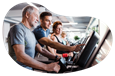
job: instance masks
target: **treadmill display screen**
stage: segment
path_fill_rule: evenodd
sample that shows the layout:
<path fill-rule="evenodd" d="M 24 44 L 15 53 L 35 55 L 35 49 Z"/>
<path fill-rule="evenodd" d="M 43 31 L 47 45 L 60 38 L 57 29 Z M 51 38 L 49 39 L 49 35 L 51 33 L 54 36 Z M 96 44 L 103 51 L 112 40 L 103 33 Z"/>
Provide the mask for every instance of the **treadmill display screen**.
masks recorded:
<path fill-rule="evenodd" d="M 86 45 L 82 47 L 82 49 L 78 54 L 78 59 L 75 59 L 74 63 L 75 61 L 75 65 L 76 64 L 80 66 L 81 67 L 85 67 L 85 66 L 87 63 L 89 59 L 94 51 L 96 45 L 99 39 L 99 35 L 94 31 L 93 31 L 88 35 L 90 36 L 87 36 L 81 44 L 85 44 Z"/>

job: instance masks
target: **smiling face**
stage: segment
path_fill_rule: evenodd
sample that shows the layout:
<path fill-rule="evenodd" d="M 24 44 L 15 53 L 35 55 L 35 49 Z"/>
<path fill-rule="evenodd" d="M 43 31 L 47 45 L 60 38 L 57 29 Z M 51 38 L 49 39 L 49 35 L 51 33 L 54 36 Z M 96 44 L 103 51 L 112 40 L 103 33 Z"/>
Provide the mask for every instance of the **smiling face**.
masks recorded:
<path fill-rule="evenodd" d="M 62 25 L 59 24 L 55 30 L 54 29 L 55 34 L 59 35 L 60 34 L 62 33 Z"/>
<path fill-rule="evenodd" d="M 39 25 L 43 28 L 42 29 L 46 31 L 46 30 L 50 28 L 52 19 L 52 14 L 49 12 L 42 12 L 40 15 L 40 21 L 41 25 Z"/>
<path fill-rule="evenodd" d="M 43 28 L 45 30 L 50 28 L 52 19 L 52 16 L 46 16 L 42 19 L 40 19 L 41 25 Z"/>
<path fill-rule="evenodd" d="M 27 16 L 29 16 L 28 19 L 29 24 L 31 27 L 35 27 L 37 24 L 39 20 L 38 17 L 39 17 L 39 13 L 37 9 L 33 8 L 35 9 Z"/>
<path fill-rule="evenodd" d="M 57 21 L 53 23 L 53 32 L 57 35 L 61 34 L 62 32 L 62 23 L 59 21 Z"/>

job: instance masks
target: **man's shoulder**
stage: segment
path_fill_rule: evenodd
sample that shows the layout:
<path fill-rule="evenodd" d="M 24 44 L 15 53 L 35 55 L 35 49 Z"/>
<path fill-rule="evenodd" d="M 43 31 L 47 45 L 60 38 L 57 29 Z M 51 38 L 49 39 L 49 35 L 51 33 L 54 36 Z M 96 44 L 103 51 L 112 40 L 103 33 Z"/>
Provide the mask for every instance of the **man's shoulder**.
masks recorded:
<path fill-rule="evenodd" d="M 35 32 L 42 31 L 42 28 L 39 26 L 32 31 Z"/>
<path fill-rule="evenodd" d="M 23 29 L 21 23 L 17 23 L 19 24 L 14 24 L 12 27 L 11 25 L 11 29 Z"/>
<path fill-rule="evenodd" d="M 14 32 L 17 33 L 15 32 L 25 33 L 26 31 L 21 23 L 17 23 L 19 24 L 14 24 L 11 28 L 9 32 Z"/>
<path fill-rule="evenodd" d="M 50 32 L 50 29 L 47 29 L 47 32 Z"/>

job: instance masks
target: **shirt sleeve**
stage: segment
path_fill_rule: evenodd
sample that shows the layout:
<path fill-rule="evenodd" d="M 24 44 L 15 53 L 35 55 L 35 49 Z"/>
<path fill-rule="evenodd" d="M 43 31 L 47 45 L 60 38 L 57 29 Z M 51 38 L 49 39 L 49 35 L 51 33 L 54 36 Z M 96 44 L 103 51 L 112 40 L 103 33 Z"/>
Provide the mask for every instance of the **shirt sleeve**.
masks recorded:
<path fill-rule="evenodd" d="M 36 30 L 35 29 L 34 34 L 37 40 L 41 39 L 41 38 L 45 37 L 45 35 L 43 31 L 41 30 Z"/>
<path fill-rule="evenodd" d="M 50 33 L 50 30 L 48 28 L 47 33 L 47 38 Z"/>
<path fill-rule="evenodd" d="M 18 26 L 20 25 L 16 25 L 12 28 L 11 29 L 10 34 L 11 44 L 12 46 L 16 44 L 23 44 L 24 45 L 25 44 L 24 39 L 24 31 Z"/>
<path fill-rule="evenodd" d="M 36 39 L 36 44 L 38 44 L 38 41 Z"/>

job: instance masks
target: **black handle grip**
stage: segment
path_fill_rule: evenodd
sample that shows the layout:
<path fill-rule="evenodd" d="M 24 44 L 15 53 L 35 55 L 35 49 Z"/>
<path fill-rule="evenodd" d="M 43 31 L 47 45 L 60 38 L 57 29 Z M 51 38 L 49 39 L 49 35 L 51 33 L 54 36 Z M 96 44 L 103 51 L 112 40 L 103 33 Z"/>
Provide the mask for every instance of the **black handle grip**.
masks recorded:
<path fill-rule="evenodd" d="M 66 71 L 67 70 L 66 65 L 66 61 L 62 56 L 59 61 L 59 64 L 61 68 L 60 69 L 59 73 L 62 73 Z"/>

